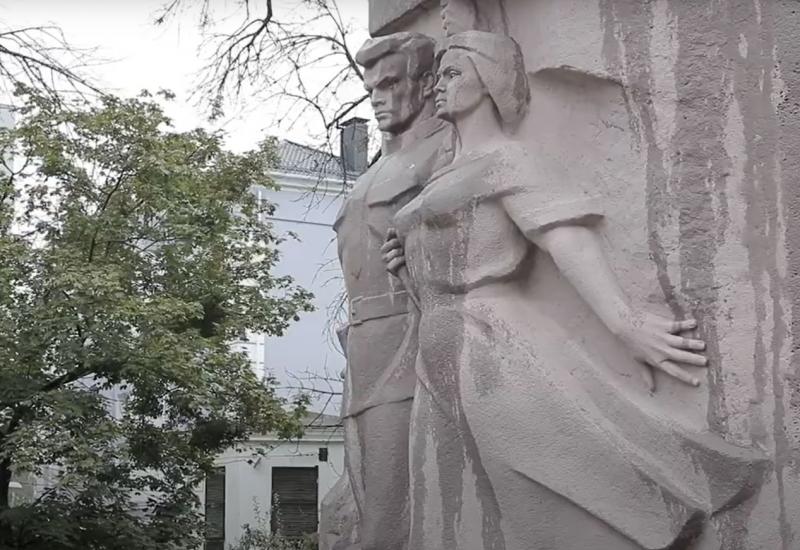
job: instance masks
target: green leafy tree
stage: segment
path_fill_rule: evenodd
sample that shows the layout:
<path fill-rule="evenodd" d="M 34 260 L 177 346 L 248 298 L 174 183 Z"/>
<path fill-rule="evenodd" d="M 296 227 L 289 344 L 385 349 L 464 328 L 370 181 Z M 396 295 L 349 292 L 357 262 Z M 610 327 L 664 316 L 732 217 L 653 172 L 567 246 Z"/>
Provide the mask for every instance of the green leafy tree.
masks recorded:
<path fill-rule="evenodd" d="M 316 533 L 298 537 L 288 537 L 283 535 L 281 521 L 277 517 L 277 532 L 273 533 L 269 514 L 264 512 L 256 505 L 254 509 L 256 520 L 254 524 L 246 524 L 242 526 L 242 534 L 230 550 L 318 550 L 319 546 Z"/>
<path fill-rule="evenodd" d="M 176 132 L 154 98 L 122 99 L 104 96 L 99 103 L 65 106 L 47 95 L 26 88 L 20 124 L 0 135 L 4 169 L 0 184 L 0 530 L 0 547 L 35 549 L 167 549 L 192 547 L 202 535 L 195 487 L 211 469 L 215 454 L 257 432 L 275 432 L 284 438 L 301 435 L 304 400 L 288 403 L 277 397 L 271 381 L 262 381 L 233 343 L 247 330 L 280 335 L 301 311 L 310 310 L 309 294 L 295 286 L 290 278 L 273 276 L 279 240 L 265 218 L 274 207 L 257 201 L 249 191 L 251 184 L 273 185 L 268 174 L 275 161 L 273 142 L 267 141 L 254 151 L 240 155 L 223 150 L 221 136 L 200 130 Z M 11 508 L 8 502 L 11 475 L 24 473 L 49 481 L 35 501 Z M 114 402 L 113 395 L 127 394 L 124 402 Z"/>

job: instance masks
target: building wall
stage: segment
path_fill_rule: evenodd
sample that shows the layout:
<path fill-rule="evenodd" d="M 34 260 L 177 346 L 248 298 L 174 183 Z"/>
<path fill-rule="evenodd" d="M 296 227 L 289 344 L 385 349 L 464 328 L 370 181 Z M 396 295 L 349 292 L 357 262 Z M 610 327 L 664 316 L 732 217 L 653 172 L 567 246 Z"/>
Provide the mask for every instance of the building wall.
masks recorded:
<path fill-rule="evenodd" d="M 648 398 L 634 382 L 627 385 L 632 399 L 695 431 L 710 430 L 735 443 L 765 450 L 775 463 L 750 508 L 723 513 L 715 521 L 723 549 L 790 549 L 800 548 L 800 270 L 800 9 L 796 0 L 714 1 L 658 0 L 506 0 L 510 31 L 525 53 L 533 94 L 532 110 L 518 136 L 541 161 L 541 176 L 554 182 L 568 177 L 601 197 L 607 215 L 603 238 L 618 276 L 637 307 L 666 315 L 691 315 L 699 319 L 711 362 L 707 378 L 699 391 L 661 377 L 657 396 Z M 411 30 L 441 35 L 436 2 L 371 0 L 372 33 Z"/>
<path fill-rule="evenodd" d="M 238 347 L 249 355 L 257 372 L 276 378 L 284 395 L 291 395 L 299 385 L 337 392 L 342 390 L 339 384 L 329 385 L 320 378 L 337 378 L 345 369 L 345 360 L 335 335 L 338 305 L 344 290 L 332 225 L 345 197 L 341 182 L 322 180 L 312 176 L 278 172 L 272 175 L 280 189 L 252 188 L 257 197 L 276 205 L 275 212 L 270 218 L 278 235 L 287 239 L 280 246 L 280 260 L 275 271 L 276 276 L 290 275 L 299 285 L 313 293 L 315 311 L 301 314 L 299 321 L 292 323 L 284 335 L 273 337 L 252 333 Z M 250 451 L 228 450 L 217 458 L 216 465 L 226 467 L 225 546 L 235 544 L 241 535 L 245 524 L 269 529 L 272 471 L 275 467 L 318 467 L 318 504 L 344 473 L 344 452 L 341 430 L 310 429 L 300 442 L 280 443 L 264 438 L 252 438 L 249 446 L 278 445 L 259 458 Z M 311 409 L 331 415 L 338 415 L 341 402 L 339 395 L 313 394 Z M 320 447 L 328 448 L 328 462 L 319 462 Z"/>
<path fill-rule="evenodd" d="M 318 180 L 314 177 L 276 172 L 273 176 L 280 189 L 253 188 L 257 196 L 276 205 L 276 210 L 270 219 L 279 235 L 287 239 L 280 247 L 280 259 L 275 276 L 291 275 L 300 286 L 314 293 L 314 312 L 304 313 L 280 338 L 251 333 L 238 347 L 249 354 L 257 373 L 276 377 L 284 395 L 295 393 L 294 387 L 300 383 L 296 378 L 316 375 L 320 377 L 338 376 L 346 366 L 335 337 L 333 308 L 342 294 L 343 288 L 332 226 L 343 199 L 341 183 Z M 341 431 L 310 429 L 301 441 L 280 443 L 260 436 L 250 440 L 248 448 L 230 449 L 217 458 L 216 465 L 226 467 L 225 546 L 235 544 L 241 535 L 245 524 L 269 529 L 272 471 L 275 467 L 318 467 L 318 503 L 322 503 L 323 498 L 344 472 L 344 452 Z M 310 409 L 338 416 L 340 403 L 339 396 L 318 395 L 314 399 Z M 272 447 L 264 457 L 253 454 L 251 447 Z M 318 457 L 321 446 L 328 449 L 328 462 L 320 462 Z M 303 381 L 302 384 L 315 384 L 327 390 L 332 389 L 320 381 Z M 203 499 L 206 493 L 201 487 L 200 494 Z"/>
<path fill-rule="evenodd" d="M 345 367 L 345 360 L 335 335 L 336 306 L 343 295 L 343 285 L 332 224 L 344 198 L 341 186 L 308 178 L 279 173 L 274 175 L 280 190 L 254 189 L 260 196 L 276 205 L 276 211 L 272 219 L 277 233 L 288 238 L 280 247 L 281 256 L 275 275 L 291 275 L 299 285 L 313 293 L 315 311 L 301 314 L 300 320 L 292 324 L 282 337 L 267 337 L 263 335 L 252 335 L 246 346 L 258 370 L 276 377 L 282 386 L 298 386 L 297 377 L 307 378 L 306 372 L 322 377 L 338 377 Z M 328 395 L 317 395 L 311 409 L 335 415 L 339 412 L 340 399 L 335 395 L 328 403 Z M 303 382 L 327 390 L 332 389 L 320 380 Z"/>
<path fill-rule="evenodd" d="M 269 530 L 269 514 L 271 506 L 272 478 L 272 467 L 318 467 L 318 500 L 319 504 L 344 472 L 344 452 L 341 430 L 309 429 L 301 441 L 280 443 L 268 438 L 257 437 L 252 439 L 248 447 L 240 447 L 241 453 L 232 448 L 218 457 L 214 465 L 226 467 L 225 541 L 227 546 L 236 543 L 243 531 L 243 525 L 262 526 Z M 328 462 L 319 462 L 319 448 L 328 448 Z M 250 447 L 262 447 L 268 449 L 264 456 L 257 456 Z M 200 494 L 203 500 L 205 492 L 201 487 Z"/>

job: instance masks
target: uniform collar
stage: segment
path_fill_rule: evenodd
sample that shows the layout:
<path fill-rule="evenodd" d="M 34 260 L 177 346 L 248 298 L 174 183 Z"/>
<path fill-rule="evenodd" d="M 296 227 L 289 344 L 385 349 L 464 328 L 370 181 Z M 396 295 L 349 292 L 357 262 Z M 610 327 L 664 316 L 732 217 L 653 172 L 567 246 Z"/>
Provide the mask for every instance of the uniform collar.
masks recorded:
<path fill-rule="evenodd" d="M 447 123 L 435 116 L 432 116 L 415 124 L 407 131 L 401 135 L 385 138 L 383 145 L 383 154 L 387 156 L 406 148 L 416 142 L 427 138 L 434 134 L 443 128 Z"/>

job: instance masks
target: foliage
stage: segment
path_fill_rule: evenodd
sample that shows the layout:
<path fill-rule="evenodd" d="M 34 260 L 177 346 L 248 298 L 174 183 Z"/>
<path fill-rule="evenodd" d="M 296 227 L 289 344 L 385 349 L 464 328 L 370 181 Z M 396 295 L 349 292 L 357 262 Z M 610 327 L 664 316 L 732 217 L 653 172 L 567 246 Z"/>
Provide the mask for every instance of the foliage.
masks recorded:
<path fill-rule="evenodd" d="M 318 543 L 315 535 L 299 538 L 288 538 L 271 532 L 269 516 L 256 505 L 255 514 L 257 522 L 255 526 L 248 524 L 243 525 L 243 534 L 234 546 L 229 550 L 318 550 Z"/>
<path fill-rule="evenodd" d="M 287 538 L 276 534 L 272 534 L 266 530 L 245 525 L 243 534 L 237 544 L 233 546 L 230 550 L 318 550 L 318 545 L 314 537 L 305 537 L 301 539 L 297 539 Z"/>
<path fill-rule="evenodd" d="M 196 92 L 202 103 L 210 107 L 211 117 L 221 116 L 228 99 L 246 98 L 277 107 L 275 124 L 289 128 L 301 122 L 312 137 L 318 139 L 318 148 L 335 156 L 339 154 L 339 126 L 368 103 L 369 95 L 364 92 L 362 69 L 354 59 L 360 43 L 353 41 L 369 37 L 365 29 L 359 29 L 347 22 L 340 9 L 345 3 L 338 0 L 303 0 L 287 3 L 270 0 L 240 0 L 231 4 L 202 0 L 164 0 L 162 9 L 154 21 L 161 26 L 185 14 L 198 14 L 198 25 L 205 38 L 200 54 L 207 62 L 200 72 Z M 342 395 L 343 377 L 336 373 L 307 372 L 295 375 L 292 387 L 326 400 L 319 408 L 323 411 Z M 343 290 L 339 297 L 328 306 L 329 323 L 334 327 L 346 318 L 346 296 Z M 382 136 L 377 131 L 370 136 L 370 149 L 377 153 Z M 327 175 L 324 163 L 316 175 L 321 183 Z"/>
<path fill-rule="evenodd" d="M 201 131 L 175 132 L 153 98 L 122 99 L 106 96 L 97 103 L 63 106 L 46 94 L 22 88 L 25 107 L 18 127 L 0 134 L 0 145 L 7 174 L 0 182 L 0 410 L 0 547 L 40 550 L 93 549 L 178 549 L 195 543 L 200 535 L 195 486 L 212 468 L 214 454 L 256 432 L 277 432 L 282 438 L 300 435 L 305 400 L 290 404 L 276 397 L 272 381 L 262 381 L 232 342 L 250 330 L 279 336 L 299 313 L 310 309 L 308 293 L 296 287 L 290 278 L 273 276 L 279 241 L 265 217 L 274 207 L 257 201 L 249 191 L 251 184 L 272 185 L 268 174 L 276 158 L 271 140 L 241 156 L 222 150 L 222 136 Z M 28 472 L 48 482 L 34 502 L 10 509 L 9 483 L 12 472 Z"/>

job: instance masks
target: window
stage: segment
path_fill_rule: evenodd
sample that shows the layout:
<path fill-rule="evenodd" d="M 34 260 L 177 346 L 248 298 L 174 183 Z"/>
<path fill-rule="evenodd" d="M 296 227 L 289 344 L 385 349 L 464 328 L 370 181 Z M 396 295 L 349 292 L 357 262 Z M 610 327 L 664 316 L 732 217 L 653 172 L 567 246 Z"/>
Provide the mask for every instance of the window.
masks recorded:
<path fill-rule="evenodd" d="M 215 469 L 213 473 L 207 477 L 205 487 L 205 523 L 206 529 L 204 550 L 224 550 L 225 540 L 225 468 L 221 467 Z"/>
<path fill-rule="evenodd" d="M 318 467 L 311 468 L 272 468 L 272 500 L 271 529 L 273 533 L 279 533 L 287 537 L 298 537 L 308 534 L 316 533 L 318 526 Z"/>

